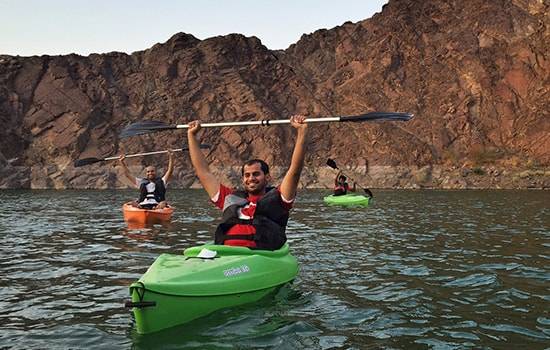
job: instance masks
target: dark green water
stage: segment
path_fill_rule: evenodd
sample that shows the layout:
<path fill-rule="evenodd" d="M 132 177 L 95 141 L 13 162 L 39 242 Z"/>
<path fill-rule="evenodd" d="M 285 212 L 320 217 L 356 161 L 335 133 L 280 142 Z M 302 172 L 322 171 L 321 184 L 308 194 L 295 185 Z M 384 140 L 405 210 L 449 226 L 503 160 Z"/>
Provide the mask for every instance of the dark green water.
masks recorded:
<path fill-rule="evenodd" d="M 134 330 L 132 316 L 123 306 L 129 284 L 140 276 L 161 252 L 181 252 L 185 247 L 210 240 L 219 214 L 200 190 L 172 191 L 168 195 L 177 208 L 171 226 L 129 231 L 123 222 L 120 205 L 135 194 L 127 191 L 0 191 L 0 232 L 2 239 L 0 250 L 0 348 L 167 349 L 251 348 L 264 349 L 542 349 L 550 347 L 550 192 L 541 191 L 377 191 L 374 206 L 349 209 L 325 206 L 321 201 L 325 191 L 301 191 L 287 230 L 292 252 L 300 262 L 301 270 L 296 281 L 273 297 L 255 304 L 221 311 L 189 324 L 149 336 L 138 336 Z"/>

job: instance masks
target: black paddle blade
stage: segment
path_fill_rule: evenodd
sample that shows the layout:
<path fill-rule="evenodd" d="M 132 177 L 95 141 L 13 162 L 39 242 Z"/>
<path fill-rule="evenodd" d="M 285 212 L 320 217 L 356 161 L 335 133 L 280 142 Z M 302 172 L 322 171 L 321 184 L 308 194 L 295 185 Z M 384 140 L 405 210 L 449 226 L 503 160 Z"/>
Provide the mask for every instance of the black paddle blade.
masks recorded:
<path fill-rule="evenodd" d="M 369 198 L 373 198 L 373 194 L 369 189 L 365 188 L 363 189 L 366 194 Z"/>
<path fill-rule="evenodd" d="M 334 160 L 329 158 L 326 163 L 328 166 L 334 169 L 338 169 L 338 168 L 335 161 Z"/>
<path fill-rule="evenodd" d="M 80 167 L 86 165 L 93 164 L 97 162 L 103 161 L 103 159 L 93 158 L 85 158 L 83 159 L 79 159 L 74 162 L 74 167 Z"/>
<path fill-rule="evenodd" d="M 340 117 L 340 121 L 345 122 L 349 121 L 353 122 L 370 121 L 382 120 L 397 121 L 407 121 L 413 118 L 415 116 L 411 113 L 393 112 L 371 112 L 369 113 L 360 115 L 352 116 L 344 116 Z"/>
<path fill-rule="evenodd" d="M 207 149 L 211 148 L 211 145 L 209 144 L 199 144 L 199 148 L 202 149 Z M 185 142 L 182 146 L 182 151 L 186 151 L 189 150 L 188 144 L 186 143 Z"/>
<path fill-rule="evenodd" d="M 150 120 L 148 121 L 143 121 L 132 124 L 128 126 L 121 131 L 120 138 L 124 138 L 133 136 L 142 135 L 154 132 L 162 131 L 167 130 L 176 129 L 176 126 L 171 126 L 159 121 Z"/>

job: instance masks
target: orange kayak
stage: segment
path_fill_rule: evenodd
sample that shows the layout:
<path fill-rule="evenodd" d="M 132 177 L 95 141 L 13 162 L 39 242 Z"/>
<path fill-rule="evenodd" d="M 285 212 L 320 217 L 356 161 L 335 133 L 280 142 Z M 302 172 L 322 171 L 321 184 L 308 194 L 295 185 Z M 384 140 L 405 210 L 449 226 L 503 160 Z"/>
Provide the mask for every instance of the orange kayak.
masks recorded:
<path fill-rule="evenodd" d="M 172 207 L 168 207 L 161 209 L 152 209 L 152 210 L 137 208 L 127 203 L 122 205 L 124 220 L 129 223 L 138 224 L 144 224 L 142 225 L 161 223 L 165 222 L 170 221 L 172 214 L 174 210 Z"/>

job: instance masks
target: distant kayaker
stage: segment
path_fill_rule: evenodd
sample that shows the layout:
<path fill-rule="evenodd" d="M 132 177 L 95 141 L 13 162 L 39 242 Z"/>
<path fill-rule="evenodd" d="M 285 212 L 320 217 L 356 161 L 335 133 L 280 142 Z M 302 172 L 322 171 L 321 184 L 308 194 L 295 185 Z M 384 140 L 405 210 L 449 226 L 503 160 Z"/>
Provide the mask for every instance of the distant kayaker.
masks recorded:
<path fill-rule="evenodd" d="M 123 173 L 128 180 L 136 186 L 140 191 L 140 196 L 137 201 L 128 203 L 134 206 L 145 209 L 160 209 L 164 208 L 168 205 L 165 198 L 166 186 L 172 174 L 174 161 L 173 152 L 170 150 L 167 151 L 169 157 L 168 168 L 163 177 L 157 177 L 155 167 L 151 166 L 147 166 L 145 169 L 145 178 L 140 178 L 132 176 L 127 166 L 124 161 L 125 157 L 124 155 L 120 156 L 119 161 L 122 167 Z"/>
<path fill-rule="evenodd" d="M 301 115 L 295 115 L 290 118 L 290 123 L 298 131 L 290 165 L 279 187 L 268 187 L 271 178 L 268 165 L 261 159 L 253 159 L 246 162 L 241 169 L 243 190 L 232 189 L 222 184 L 212 173 L 205 157 L 200 149 L 197 135 L 201 127 L 200 121 L 193 121 L 189 123 L 188 136 L 188 143 L 191 160 L 200 181 L 213 203 L 223 211 L 222 221 L 215 233 L 215 244 L 221 244 L 271 250 L 276 250 L 283 246 L 286 241 L 286 236 L 285 232 L 290 210 L 293 206 L 300 177 L 304 165 L 307 124 L 305 123 L 306 117 Z"/>
<path fill-rule="evenodd" d="M 334 196 L 338 196 L 347 194 L 348 191 L 356 192 L 356 184 L 354 181 L 352 189 L 351 187 L 350 189 L 348 182 L 347 184 L 347 176 L 343 175 L 341 171 L 339 171 L 336 176 L 334 183 Z"/>

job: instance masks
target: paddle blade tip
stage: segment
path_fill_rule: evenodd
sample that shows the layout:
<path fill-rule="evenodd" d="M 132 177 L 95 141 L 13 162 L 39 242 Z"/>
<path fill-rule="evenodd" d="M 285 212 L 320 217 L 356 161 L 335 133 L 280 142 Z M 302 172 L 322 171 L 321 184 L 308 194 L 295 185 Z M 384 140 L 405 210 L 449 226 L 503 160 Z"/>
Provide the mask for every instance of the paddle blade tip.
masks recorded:
<path fill-rule="evenodd" d="M 79 159 L 75 161 L 74 162 L 74 167 L 80 167 L 82 166 L 92 164 L 101 161 L 101 159 L 93 158 L 85 158 L 83 159 Z"/>
<path fill-rule="evenodd" d="M 176 128 L 175 126 L 171 126 L 164 123 L 164 122 L 152 120 L 147 120 L 145 121 L 137 122 L 129 125 L 122 130 L 119 135 L 120 138 L 127 138 L 127 137 L 143 135 L 148 134 L 154 132 L 168 130 Z"/>
<path fill-rule="evenodd" d="M 351 116 L 344 116 L 340 117 L 340 121 L 354 122 L 371 121 L 380 121 L 384 120 L 391 121 L 407 121 L 413 118 L 415 116 L 411 113 L 399 112 L 371 112 L 366 114 Z"/>
<path fill-rule="evenodd" d="M 338 168 L 335 161 L 334 160 L 329 158 L 328 160 L 327 158 L 326 165 L 327 165 L 332 168 L 334 169 L 338 169 Z"/>

